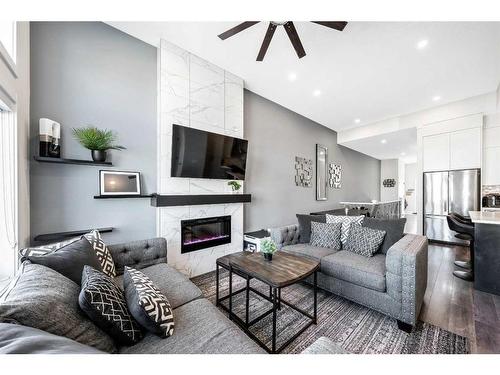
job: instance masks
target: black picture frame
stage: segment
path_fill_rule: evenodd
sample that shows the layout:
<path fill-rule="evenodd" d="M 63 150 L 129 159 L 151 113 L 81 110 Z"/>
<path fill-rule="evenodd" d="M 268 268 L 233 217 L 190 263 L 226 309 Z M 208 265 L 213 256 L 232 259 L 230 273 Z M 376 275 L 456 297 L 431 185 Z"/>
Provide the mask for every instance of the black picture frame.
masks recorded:
<path fill-rule="evenodd" d="M 140 196 L 142 192 L 141 176 L 140 172 L 134 171 L 129 171 L 107 170 L 99 170 L 99 196 L 109 196 L 132 195 L 136 195 Z M 125 192 L 113 191 L 114 192 L 105 191 L 104 180 L 104 174 L 113 174 L 122 176 L 125 175 L 133 176 L 137 177 L 137 181 L 136 186 L 137 187 L 136 191 L 131 192 L 129 191 Z"/>

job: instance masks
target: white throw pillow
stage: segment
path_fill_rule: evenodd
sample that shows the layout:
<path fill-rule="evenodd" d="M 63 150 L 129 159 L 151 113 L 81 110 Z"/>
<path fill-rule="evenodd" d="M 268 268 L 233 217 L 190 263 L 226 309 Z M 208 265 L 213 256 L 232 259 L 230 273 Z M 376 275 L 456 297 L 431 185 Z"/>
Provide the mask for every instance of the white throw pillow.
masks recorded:
<path fill-rule="evenodd" d="M 338 216 L 326 214 L 326 223 L 342 223 L 341 238 L 342 245 L 344 246 L 348 238 L 349 233 L 350 229 L 352 223 L 361 226 L 362 222 L 363 222 L 364 216 Z"/>

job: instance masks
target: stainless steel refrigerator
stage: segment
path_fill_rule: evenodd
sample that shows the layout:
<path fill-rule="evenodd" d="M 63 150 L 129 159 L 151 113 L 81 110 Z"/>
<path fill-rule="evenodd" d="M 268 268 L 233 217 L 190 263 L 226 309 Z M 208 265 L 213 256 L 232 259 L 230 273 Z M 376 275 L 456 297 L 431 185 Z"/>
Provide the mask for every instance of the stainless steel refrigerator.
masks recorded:
<path fill-rule="evenodd" d="M 468 170 L 463 170 L 439 172 L 424 172 L 424 233 L 431 240 L 456 244 L 462 244 L 466 242 L 455 237 L 456 232 L 450 230 L 447 223 L 446 217 L 449 213 L 454 212 L 464 216 L 469 216 L 469 210 L 480 210 L 480 169 L 472 169 Z"/>

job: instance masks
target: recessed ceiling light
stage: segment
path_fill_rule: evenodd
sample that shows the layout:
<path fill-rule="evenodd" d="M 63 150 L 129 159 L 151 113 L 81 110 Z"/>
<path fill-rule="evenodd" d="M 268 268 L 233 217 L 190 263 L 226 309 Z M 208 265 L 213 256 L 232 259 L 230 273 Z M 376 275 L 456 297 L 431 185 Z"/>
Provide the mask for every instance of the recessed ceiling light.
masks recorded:
<path fill-rule="evenodd" d="M 297 78 L 297 74 L 295 73 L 290 73 L 288 76 L 289 81 L 293 81 L 292 82 L 296 80 Z"/>
<path fill-rule="evenodd" d="M 424 40 L 421 40 L 417 43 L 416 47 L 418 48 L 416 49 L 424 49 L 428 44 L 428 40 L 426 39 L 422 39 Z"/>
<path fill-rule="evenodd" d="M 382 139 L 380 142 L 383 144 L 386 144 L 387 142 L 387 140 L 386 139 Z"/>
<path fill-rule="evenodd" d="M 359 124 L 361 121 L 361 119 L 357 118 L 353 120 L 355 121 L 354 122 L 357 124 Z"/>
<path fill-rule="evenodd" d="M 402 153 L 399 155 L 404 156 L 407 154 L 405 152 L 400 152 Z"/>
<path fill-rule="evenodd" d="M 441 96 L 435 96 L 431 99 L 434 101 L 439 101 L 441 98 Z"/>
<path fill-rule="evenodd" d="M 317 97 L 321 95 L 321 91 L 317 89 L 313 91 L 313 95 Z"/>

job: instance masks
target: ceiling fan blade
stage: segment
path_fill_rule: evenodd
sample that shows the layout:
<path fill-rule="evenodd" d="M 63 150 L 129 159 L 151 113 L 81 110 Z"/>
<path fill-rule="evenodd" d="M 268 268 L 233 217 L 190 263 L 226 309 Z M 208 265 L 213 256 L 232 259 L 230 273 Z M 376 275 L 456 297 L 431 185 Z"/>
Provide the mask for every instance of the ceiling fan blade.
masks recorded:
<path fill-rule="evenodd" d="M 311 21 L 311 22 L 327 27 L 340 31 L 344 31 L 343 30 L 346 26 L 348 22 L 342 21 Z"/>
<path fill-rule="evenodd" d="M 258 55 L 256 60 L 259 61 L 263 61 L 265 55 L 269 46 L 277 26 L 270 22 L 263 41 Z"/>
<path fill-rule="evenodd" d="M 261 21 L 246 21 L 224 32 L 217 36 L 222 40 L 224 40 L 248 28 L 260 22 Z"/>
<path fill-rule="evenodd" d="M 299 58 L 303 58 L 306 54 L 299 37 L 296 29 L 293 23 L 294 22 L 289 21 L 284 24 L 284 27 L 295 50 Z"/>

